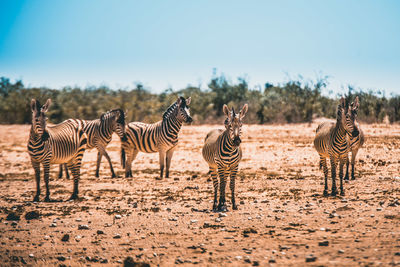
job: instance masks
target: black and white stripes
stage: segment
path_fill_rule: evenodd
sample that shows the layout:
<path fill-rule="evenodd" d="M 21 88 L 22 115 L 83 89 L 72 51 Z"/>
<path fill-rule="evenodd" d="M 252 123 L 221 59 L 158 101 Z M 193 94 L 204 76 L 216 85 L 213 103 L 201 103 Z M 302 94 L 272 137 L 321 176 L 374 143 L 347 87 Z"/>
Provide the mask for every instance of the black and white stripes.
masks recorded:
<path fill-rule="evenodd" d="M 109 164 L 111 172 L 112 178 L 116 177 L 112 164 L 111 160 L 106 150 L 107 145 L 111 142 L 113 131 L 119 136 L 121 140 L 126 140 L 125 129 L 125 116 L 124 112 L 120 109 L 116 109 L 103 113 L 99 119 L 93 120 L 80 120 L 83 126 L 83 128 L 88 138 L 87 149 L 96 148 L 98 151 L 97 156 L 97 160 L 95 176 L 99 178 L 99 170 L 102 156 L 105 156 Z M 59 177 L 62 178 L 62 166 L 60 166 Z"/>
<path fill-rule="evenodd" d="M 327 184 L 328 172 L 326 158 L 330 158 L 331 165 L 332 187 L 331 195 L 334 196 L 337 194 L 336 181 L 336 167 L 339 162 L 339 174 L 341 195 L 344 195 L 343 182 L 343 166 L 348 158 L 348 154 L 350 150 L 350 136 L 355 137 L 360 134 L 356 126 L 355 128 L 355 115 L 354 115 L 358 108 L 358 98 L 357 96 L 355 102 L 350 107 L 343 97 L 342 97 L 340 106 L 338 106 L 337 119 L 336 123 L 323 123 L 318 126 L 316 130 L 316 136 L 314 140 L 314 146 L 320 157 L 320 166 L 323 170 L 325 178 L 324 196 L 328 196 L 328 188 Z"/>
<path fill-rule="evenodd" d="M 28 144 L 28 151 L 35 174 L 37 190 L 33 201 L 39 201 L 40 191 L 40 164 L 43 164 L 44 174 L 44 178 L 46 186 L 46 194 L 45 201 L 50 203 L 49 176 L 50 164 L 59 164 L 66 163 L 71 171 L 74 179 L 74 185 L 73 192 L 70 199 L 76 199 L 78 196 L 78 186 L 80 175 L 80 170 L 82 158 L 86 147 L 87 137 L 84 131 L 81 121 L 71 119 L 57 125 L 51 127 L 46 125 L 47 119 L 45 115 L 51 103 L 50 98 L 42 107 L 39 102 L 33 98 L 31 102 L 32 118 L 32 124 Z"/>
<path fill-rule="evenodd" d="M 121 143 L 121 158 L 122 164 L 125 169 L 126 177 L 132 177 L 131 164 L 136 157 L 139 151 L 149 153 L 159 152 L 160 168 L 160 178 L 163 178 L 164 167 L 166 163 L 166 170 L 165 177 L 168 178 L 171 161 L 173 153 L 178 142 L 178 135 L 183 123 L 188 123 L 192 122 L 189 109 L 191 98 L 186 99 L 180 96 L 177 101 L 168 108 L 163 115 L 163 119 L 160 121 L 153 124 L 147 124 L 139 122 L 132 122 L 127 125 L 125 130 L 127 139 Z"/>
<path fill-rule="evenodd" d="M 237 207 L 235 200 L 235 180 L 238 170 L 238 166 L 242 156 L 242 152 L 240 147 L 241 139 L 241 133 L 242 121 L 248 109 L 248 105 L 246 103 L 238 114 L 235 113 L 234 109 L 230 110 L 225 104 L 223 107 L 223 111 L 227 117 L 225 121 L 225 130 L 220 129 L 209 132 L 206 137 L 202 152 L 203 157 L 208 164 L 210 173 L 213 181 L 214 193 L 213 211 L 227 211 L 225 196 L 226 179 L 230 176 L 230 187 L 232 195 L 232 207 L 235 211 Z M 220 191 L 219 203 L 217 200 L 218 190 L 218 175 L 220 179 L 219 185 Z"/>

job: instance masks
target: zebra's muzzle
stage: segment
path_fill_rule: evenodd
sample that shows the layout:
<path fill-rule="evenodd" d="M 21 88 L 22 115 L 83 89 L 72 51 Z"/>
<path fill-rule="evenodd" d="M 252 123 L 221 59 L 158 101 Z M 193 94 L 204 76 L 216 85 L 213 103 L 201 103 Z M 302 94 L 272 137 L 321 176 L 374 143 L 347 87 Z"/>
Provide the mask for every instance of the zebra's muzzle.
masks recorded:
<path fill-rule="evenodd" d="M 233 143 L 235 146 L 239 146 L 241 142 L 241 141 L 240 137 L 235 137 L 233 141 Z"/>
<path fill-rule="evenodd" d="M 192 117 L 188 117 L 186 122 L 189 123 L 193 122 L 193 121 Z"/>
<path fill-rule="evenodd" d="M 356 128 L 352 133 L 352 137 L 357 137 L 359 134 L 359 132 Z"/>

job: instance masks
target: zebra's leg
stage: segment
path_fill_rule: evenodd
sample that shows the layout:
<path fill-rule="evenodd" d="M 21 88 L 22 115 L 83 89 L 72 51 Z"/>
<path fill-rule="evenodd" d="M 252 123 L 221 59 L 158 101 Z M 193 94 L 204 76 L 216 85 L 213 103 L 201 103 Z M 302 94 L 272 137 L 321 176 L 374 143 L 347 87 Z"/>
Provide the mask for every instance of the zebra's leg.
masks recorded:
<path fill-rule="evenodd" d="M 349 180 L 349 158 L 347 154 L 346 159 L 346 173 L 344 179 L 345 180 Z"/>
<path fill-rule="evenodd" d="M 324 173 L 324 187 L 323 196 L 328 196 L 328 169 L 326 159 L 325 157 L 320 156 L 320 168 L 322 168 Z"/>
<path fill-rule="evenodd" d="M 44 177 L 45 182 L 46 190 L 45 202 L 51 202 L 50 196 L 49 183 L 49 179 L 50 163 L 46 162 L 47 163 L 43 163 Z"/>
<path fill-rule="evenodd" d="M 351 167 L 352 165 L 351 174 L 351 179 L 354 180 L 355 180 L 355 177 L 354 173 L 355 169 L 355 161 L 358 151 L 358 149 L 354 149 L 352 152 Z"/>
<path fill-rule="evenodd" d="M 333 157 L 330 158 L 331 165 L 331 169 L 332 183 L 332 187 L 331 196 L 336 196 L 338 192 L 337 193 L 336 180 L 336 159 Z"/>
<path fill-rule="evenodd" d="M 138 150 L 134 150 L 128 151 L 130 150 L 124 150 L 129 152 L 127 155 L 125 165 L 125 178 L 132 177 L 132 172 L 131 168 L 132 162 L 136 157 L 139 151 Z"/>
<path fill-rule="evenodd" d="M 228 173 L 227 172 L 224 168 L 218 168 L 218 173 L 220 180 L 220 195 L 218 207 L 217 211 L 227 211 L 225 195 L 226 179 Z"/>
<path fill-rule="evenodd" d="M 235 201 L 235 180 L 238 170 L 238 166 L 233 166 L 231 170 L 230 183 L 231 194 L 232 208 L 233 210 L 237 210 L 238 209 Z"/>
<path fill-rule="evenodd" d="M 165 164 L 165 156 L 166 154 L 164 150 L 160 149 L 159 152 L 159 157 L 160 171 L 160 175 L 159 179 L 162 179 L 163 177 L 164 168 Z"/>
<path fill-rule="evenodd" d="M 70 179 L 70 176 L 68 170 L 67 164 L 64 164 L 64 167 L 67 180 L 68 179 Z"/>
<path fill-rule="evenodd" d="M 209 167 L 211 168 L 209 169 L 213 184 L 214 190 L 214 195 L 213 210 L 214 212 L 217 211 L 217 207 L 218 203 L 217 199 L 218 191 L 218 176 L 216 168 Z"/>
<path fill-rule="evenodd" d="M 339 167 L 339 171 L 340 187 L 340 195 L 343 196 L 345 195 L 343 187 L 343 169 L 346 159 L 348 162 L 348 156 L 346 153 L 346 158 L 340 158 Z"/>
<path fill-rule="evenodd" d="M 174 146 L 172 149 L 171 147 L 171 149 L 167 151 L 166 156 L 166 176 L 164 177 L 169 178 L 169 174 L 170 166 L 172 158 L 175 148 Z"/>
<path fill-rule="evenodd" d="M 99 170 L 101 162 L 102 154 L 100 151 L 98 151 L 97 156 L 96 168 L 95 177 L 98 178 L 99 178 Z"/>
<path fill-rule="evenodd" d="M 80 169 L 81 163 L 80 161 L 78 162 L 72 162 L 68 163 L 68 167 L 70 170 L 72 174 L 73 178 L 73 191 L 71 196 L 69 200 L 73 200 L 78 199 L 78 195 L 79 191 L 78 187 L 79 183 L 80 175 Z"/>
<path fill-rule="evenodd" d="M 111 159 L 107 152 L 103 147 L 101 150 L 100 148 L 100 154 L 103 154 L 105 156 L 109 163 L 112 176 L 112 178 L 116 178 L 117 177 L 114 171 L 112 164 Z"/>
<path fill-rule="evenodd" d="M 61 179 L 62 178 L 63 170 L 63 164 L 59 164 L 59 169 L 58 178 Z"/>
<path fill-rule="evenodd" d="M 32 161 L 32 165 L 34 169 L 35 173 L 36 187 L 36 192 L 35 196 L 33 200 L 35 202 L 39 202 L 40 190 L 40 164 L 41 163 Z"/>

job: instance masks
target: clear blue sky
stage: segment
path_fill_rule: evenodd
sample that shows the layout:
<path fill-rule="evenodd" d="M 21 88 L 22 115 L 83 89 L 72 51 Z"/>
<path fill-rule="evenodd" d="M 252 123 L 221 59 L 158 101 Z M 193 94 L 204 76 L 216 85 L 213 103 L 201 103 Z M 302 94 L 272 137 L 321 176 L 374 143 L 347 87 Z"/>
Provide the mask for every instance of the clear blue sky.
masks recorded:
<path fill-rule="evenodd" d="M 141 82 L 155 92 L 160 92 L 171 86 L 174 90 L 184 88 L 189 84 L 207 86 L 215 67 L 219 73 L 224 73 L 235 82 L 238 76 L 247 77 L 251 86 L 262 85 L 266 82 L 281 83 L 300 74 L 307 78 L 315 79 L 320 73 L 331 76 L 329 89 L 339 92 L 348 84 L 367 89 L 379 89 L 400 94 L 400 1 L 354 0 L 233 1 L 160 1 L 63 0 L 37 1 L 0 0 L 0 76 L 23 80 L 27 86 L 46 86 L 58 88 L 68 85 L 84 86 L 105 84 L 113 88 L 124 87 L 133 87 L 134 82 Z"/>

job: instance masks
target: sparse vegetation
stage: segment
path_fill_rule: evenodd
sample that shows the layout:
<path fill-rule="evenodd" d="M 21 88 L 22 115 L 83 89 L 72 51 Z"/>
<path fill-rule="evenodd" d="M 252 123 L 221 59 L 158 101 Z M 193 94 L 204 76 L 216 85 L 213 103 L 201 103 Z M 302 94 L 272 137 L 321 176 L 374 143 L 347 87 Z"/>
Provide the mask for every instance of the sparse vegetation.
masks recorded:
<path fill-rule="evenodd" d="M 277 85 L 266 83 L 263 88 L 250 88 L 246 80 L 240 77 L 236 83 L 230 81 L 223 75 L 212 77 L 206 90 L 191 86 L 177 91 L 167 90 L 159 94 L 152 93 L 140 84 L 136 84 L 136 88 L 113 90 L 105 86 L 80 88 L 76 87 L 65 87 L 60 90 L 45 88 L 26 88 L 21 80 L 11 82 L 9 78 L 0 77 L 0 124 L 23 124 L 30 123 L 31 112 L 29 105 L 31 99 L 35 98 L 43 101 L 48 98 L 52 98 L 53 104 L 49 116 L 50 122 L 57 123 L 69 118 L 96 119 L 104 112 L 117 107 L 127 111 L 127 121 L 139 121 L 154 122 L 160 119 L 162 114 L 168 106 L 176 100 L 177 96 L 192 96 L 191 111 L 195 124 L 212 123 L 220 122 L 222 118 L 222 105 L 226 103 L 237 108 L 245 103 L 249 103 L 249 111 L 246 118 L 246 122 L 259 124 L 272 123 L 288 123 L 309 122 L 316 117 L 335 118 L 338 99 L 332 94 L 324 95 L 323 91 L 327 88 L 328 77 L 321 78 L 316 81 L 303 81 L 301 77 L 296 81 L 290 81 Z M 357 90 L 349 86 L 346 98 L 352 100 L 357 94 L 360 99 L 359 120 L 366 123 L 381 122 L 400 122 L 400 95 L 393 95 L 386 97 L 382 91 L 371 91 Z"/>

